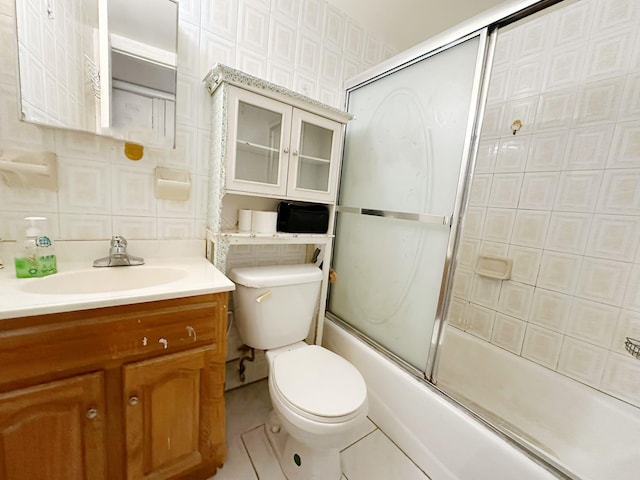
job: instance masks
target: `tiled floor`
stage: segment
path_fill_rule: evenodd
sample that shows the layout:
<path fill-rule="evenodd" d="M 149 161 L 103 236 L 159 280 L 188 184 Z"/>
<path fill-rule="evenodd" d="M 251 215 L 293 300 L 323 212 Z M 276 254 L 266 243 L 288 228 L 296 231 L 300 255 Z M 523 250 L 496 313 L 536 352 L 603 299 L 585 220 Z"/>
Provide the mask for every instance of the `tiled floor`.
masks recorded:
<path fill-rule="evenodd" d="M 265 432 L 265 424 L 271 410 L 267 381 L 263 380 L 231 391 L 226 393 L 227 419 L 227 444 L 228 452 L 226 464 L 212 479 L 217 480 L 287 480 L 279 466 Z M 372 421 L 368 420 L 353 437 L 345 440 L 344 447 L 341 451 L 343 474 L 342 480 L 428 480 L 428 476 L 423 473 Z"/>

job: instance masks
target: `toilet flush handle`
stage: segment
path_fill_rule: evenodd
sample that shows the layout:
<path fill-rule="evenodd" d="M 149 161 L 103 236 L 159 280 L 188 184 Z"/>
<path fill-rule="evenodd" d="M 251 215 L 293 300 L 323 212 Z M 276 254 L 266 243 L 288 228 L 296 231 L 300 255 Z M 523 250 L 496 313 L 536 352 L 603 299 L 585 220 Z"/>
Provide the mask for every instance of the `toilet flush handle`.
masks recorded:
<path fill-rule="evenodd" d="M 264 300 L 270 298 L 272 295 L 272 291 L 269 290 L 256 298 L 256 302 L 259 303 L 260 303 Z"/>

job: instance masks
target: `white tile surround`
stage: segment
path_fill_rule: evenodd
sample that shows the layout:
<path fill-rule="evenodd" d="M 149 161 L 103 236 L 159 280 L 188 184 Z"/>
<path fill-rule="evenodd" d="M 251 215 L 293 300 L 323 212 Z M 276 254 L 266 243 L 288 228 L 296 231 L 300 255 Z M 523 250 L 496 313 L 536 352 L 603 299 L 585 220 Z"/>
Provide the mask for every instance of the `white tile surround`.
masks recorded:
<path fill-rule="evenodd" d="M 201 79 L 217 61 L 237 68 L 336 107 L 342 107 L 344 99 L 343 80 L 393 55 L 395 50 L 324 0 L 180 0 L 176 150 L 168 151 L 147 148 L 142 160 L 135 162 L 124 157 L 122 142 L 87 134 L 44 128 L 19 121 L 14 0 L 0 0 L 0 37 L 3 47 L 0 52 L 0 148 L 14 147 L 55 152 L 58 156 L 59 174 L 59 191 L 54 192 L 32 189 L 10 189 L 0 181 L 0 239 L 15 239 L 20 219 L 30 214 L 41 214 L 50 218 L 54 238 L 64 240 L 101 240 L 117 233 L 133 239 L 205 238 L 209 149 L 209 97 Z M 194 185 L 189 202 L 176 202 L 156 199 L 153 190 L 153 174 L 156 165 L 189 171 Z"/>
<path fill-rule="evenodd" d="M 265 432 L 265 424 L 271 410 L 267 381 L 262 380 L 243 387 L 226 392 L 225 397 L 227 412 L 227 459 L 224 465 L 211 480 L 286 480 L 279 466 Z M 429 480 L 428 476 L 419 468 L 371 421 L 367 420 L 351 438 L 345 440 L 341 453 L 343 472 L 342 480 L 388 480 L 392 479 L 413 480 Z"/>
<path fill-rule="evenodd" d="M 449 319 L 452 324 L 498 346 L 640 407 L 640 363 L 624 350 L 625 337 L 640 338 L 640 29 L 640 3 L 636 0 L 582 0 L 499 34 L 485 117 L 454 285 L 454 297 Z M 479 277 L 473 270 L 478 252 L 511 257 L 514 261 L 512 278 L 506 282 Z M 514 136 L 509 128 L 515 119 L 522 120 L 523 127 Z"/>

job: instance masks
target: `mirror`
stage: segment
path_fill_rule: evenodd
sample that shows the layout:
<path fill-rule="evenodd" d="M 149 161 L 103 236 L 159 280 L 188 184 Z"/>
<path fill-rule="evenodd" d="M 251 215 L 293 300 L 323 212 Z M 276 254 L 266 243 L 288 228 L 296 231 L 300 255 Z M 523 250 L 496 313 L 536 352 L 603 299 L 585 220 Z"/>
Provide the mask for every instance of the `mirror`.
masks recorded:
<path fill-rule="evenodd" d="M 20 101 L 23 121 L 42 125 L 90 132 L 145 145 L 171 148 L 175 147 L 175 107 L 177 62 L 178 3 L 173 0 L 16 0 L 16 11 L 20 84 Z"/>

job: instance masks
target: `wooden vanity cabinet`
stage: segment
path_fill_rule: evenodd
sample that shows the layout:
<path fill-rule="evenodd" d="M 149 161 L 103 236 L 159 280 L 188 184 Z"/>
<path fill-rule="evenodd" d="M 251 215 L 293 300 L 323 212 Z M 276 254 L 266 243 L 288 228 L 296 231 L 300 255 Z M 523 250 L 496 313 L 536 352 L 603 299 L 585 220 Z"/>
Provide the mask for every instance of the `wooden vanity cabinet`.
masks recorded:
<path fill-rule="evenodd" d="M 226 454 L 225 437 L 224 382 L 226 343 L 227 292 L 161 301 L 4 320 L 0 324 L 0 480 L 44 479 L 49 480 L 123 480 L 208 479 L 223 464 Z"/>

